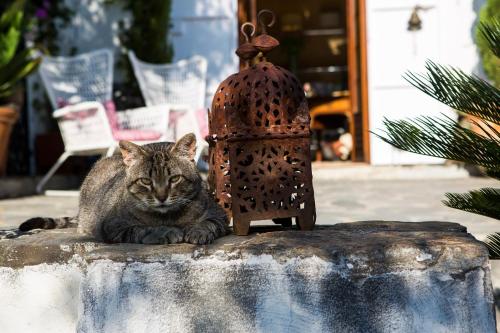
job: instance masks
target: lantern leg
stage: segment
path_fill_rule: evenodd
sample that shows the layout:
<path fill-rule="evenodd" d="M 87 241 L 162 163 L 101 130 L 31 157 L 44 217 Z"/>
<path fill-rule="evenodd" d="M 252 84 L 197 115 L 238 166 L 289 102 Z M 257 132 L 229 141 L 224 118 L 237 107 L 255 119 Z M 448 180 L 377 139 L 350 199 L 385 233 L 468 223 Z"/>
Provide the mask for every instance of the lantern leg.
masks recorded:
<path fill-rule="evenodd" d="M 276 224 L 280 224 L 284 227 L 291 227 L 292 225 L 292 218 L 276 218 L 272 221 Z"/>
<path fill-rule="evenodd" d="M 296 222 L 297 226 L 300 230 L 311 230 L 314 228 L 316 217 L 314 205 L 308 204 L 306 204 L 306 206 L 296 218 Z"/>
<path fill-rule="evenodd" d="M 241 236 L 245 236 L 249 234 L 250 224 L 251 221 L 249 220 L 237 220 L 233 219 L 233 230 L 236 235 Z"/>

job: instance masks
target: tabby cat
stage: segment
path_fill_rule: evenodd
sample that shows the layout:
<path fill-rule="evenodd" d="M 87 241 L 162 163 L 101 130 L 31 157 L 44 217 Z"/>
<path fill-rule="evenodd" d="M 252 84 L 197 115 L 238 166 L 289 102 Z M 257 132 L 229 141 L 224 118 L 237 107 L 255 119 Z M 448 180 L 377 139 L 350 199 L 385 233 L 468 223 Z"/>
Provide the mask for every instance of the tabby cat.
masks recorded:
<path fill-rule="evenodd" d="M 192 134 L 187 134 L 175 143 L 154 143 L 141 146 L 125 141 L 119 141 L 121 153 L 98 161 L 87 176 L 81 188 L 78 216 L 74 218 L 33 218 L 21 224 L 20 230 L 25 231 L 37 228 L 47 229 L 69 227 L 78 225 L 78 232 L 94 236 L 97 240 L 112 243 L 122 243 L 165 244 L 184 242 L 196 244 L 206 244 L 228 233 L 228 219 L 223 209 L 214 202 L 209 193 L 197 170 L 194 159 L 197 138 Z"/>

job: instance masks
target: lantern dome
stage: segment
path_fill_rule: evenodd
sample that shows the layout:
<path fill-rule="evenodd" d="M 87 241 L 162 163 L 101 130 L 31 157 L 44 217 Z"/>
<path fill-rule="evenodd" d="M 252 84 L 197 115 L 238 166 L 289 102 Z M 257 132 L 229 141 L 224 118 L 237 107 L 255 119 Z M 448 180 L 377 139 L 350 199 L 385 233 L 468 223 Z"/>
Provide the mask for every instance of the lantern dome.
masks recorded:
<path fill-rule="evenodd" d="M 220 84 L 213 99 L 211 111 L 212 125 L 210 134 L 219 137 L 229 137 L 270 135 L 309 134 L 309 126 L 310 118 L 307 103 L 303 89 L 299 81 L 290 71 L 269 62 L 261 62 L 230 76 Z"/>

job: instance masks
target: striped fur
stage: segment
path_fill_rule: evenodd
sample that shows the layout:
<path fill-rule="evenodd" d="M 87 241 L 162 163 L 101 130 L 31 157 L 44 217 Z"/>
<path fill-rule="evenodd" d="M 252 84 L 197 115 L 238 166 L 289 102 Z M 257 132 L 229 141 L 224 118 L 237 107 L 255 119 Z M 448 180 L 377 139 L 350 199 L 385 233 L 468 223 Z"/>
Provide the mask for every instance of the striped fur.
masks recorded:
<path fill-rule="evenodd" d="M 19 230 L 25 232 L 34 229 L 49 229 L 70 228 L 76 228 L 78 225 L 76 217 L 49 218 L 47 217 L 36 217 L 28 220 L 24 222 L 19 226 Z"/>

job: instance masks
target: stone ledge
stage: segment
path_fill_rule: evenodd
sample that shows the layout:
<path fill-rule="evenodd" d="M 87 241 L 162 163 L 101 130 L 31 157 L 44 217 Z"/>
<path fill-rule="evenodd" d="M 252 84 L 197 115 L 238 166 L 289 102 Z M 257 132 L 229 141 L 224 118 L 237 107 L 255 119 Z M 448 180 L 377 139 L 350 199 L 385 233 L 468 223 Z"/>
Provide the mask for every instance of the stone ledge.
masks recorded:
<path fill-rule="evenodd" d="M 155 246 L 124 244 L 111 245 L 98 243 L 77 234 L 72 229 L 45 231 L 12 239 L 0 239 L 0 320 L 9 331 L 33 331 L 33 327 L 40 327 L 39 331 L 121 332 L 150 331 L 234 331 L 313 332 L 317 331 L 444 332 L 472 331 L 493 332 L 495 328 L 492 292 L 487 251 L 482 243 L 476 240 L 460 224 L 440 222 L 409 223 L 372 221 L 322 226 L 311 232 L 279 231 L 252 234 L 246 237 L 231 236 L 225 237 L 208 246 L 197 246 L 186 244 Z M 48 288 L 47 298 L 30 299 L 30 295 L 40 293 L 39 288 Z M 20 308 L 32 314 L 32 318 L 21 317 L 30 325 L 16 319 Z M 37 285 L 40 280 L 49 285 Z"/>
<path fill-rule="evenodd" d="M 413 269 L 422 269 L 428 266 L 435 266 L 435 270 L 446 263 L 446 269 L 452 268 L 445 260 L 455 256 L 461 256 L 461 268 L 465 264 L 472 267 L 479 267 L 487 254 L 485 247 L 466 232 L 466 228 L 456 223 L 438 222 L 422 222 L 418 223 L 404 222 L 367 221 L 354 223 L 344 223 L 328 226 L 319 226 L 313 231 L 274 231 L 262 233 L 257 232 L 245 237 L 232 235 L 218 239 L 213 245 L 201 246 L 185 244 L 147 246 L 135 244 L 106 244 L 93 242 L 91 238 L 77 234 L 74 229 L 63 229 L 43 231 L 14 238 L 0 240 L 0 266 L 19 267 L 44 263 L 64 263 L 76 255 L 88 262 L 100 259 L 108 259 L 118 262 L 139 261 L 150 262 L 167 260 L 173 256 L 198 259 L 216 254 L 219 259 L 238 259 L 267 254 L 280 261 L 292 258 L 316 256 L 324 260 L 338 264 L 351 258 L 356 272 L 363 272 L 368 265 L 372 272 L 377 271 Z"/>

